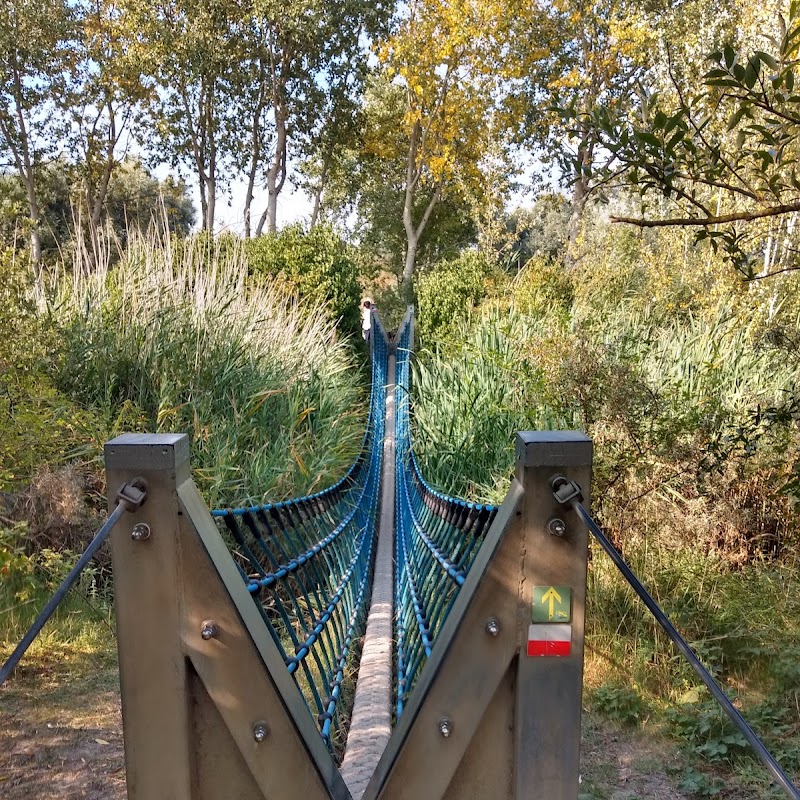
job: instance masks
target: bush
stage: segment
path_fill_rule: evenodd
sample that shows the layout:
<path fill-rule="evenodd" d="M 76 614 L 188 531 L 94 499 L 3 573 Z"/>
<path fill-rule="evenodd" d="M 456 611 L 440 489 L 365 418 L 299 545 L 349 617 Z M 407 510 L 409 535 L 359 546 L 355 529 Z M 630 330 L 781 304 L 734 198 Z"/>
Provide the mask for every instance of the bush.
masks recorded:
<path fill-rule="evenodd" d="M 513 280 L 513 298 L 515 307 L 521 311 L 536 316 L 544 316 L 551 313 L 556 313 L 566 321 L 569 317 L 573 300 L 573 288 L 572 277 L 560 261 L 535 257 L 530 259 Z"/>
<path fill-rule="evenodd" d="M 65 355 L 55 378 L 60 389 L 103 414 L 112 430 L 187 431 L 193 439 L 194 476 L 211 504 L 290 497 L 329 484 L 356 455 L 363 428 L 361 379 L 324 306 L 311 309 L 308 300 L 299 303 L 271 280 L 249 278 L 241 244 L 236 248 L 215 250 L 209 261 L 207 248 L 184 247 L 180 263 L 157 241 L 135 237 L 117 268 L 74 278 L 59 306 L 57 320 L 63 336 Z"/>
<path fill-rule="evenodd" d="M 24 489 L 42 464 L 58 464 L 70 459 L 92 457 L 100 452 L 99 441 L 102 437 L 96 417 L 71 401 L 54 387 L 47 370 L 61 358 L 62 342 L 48 316 L 39 313 L 34 300 L 37 292 L 27 260 L 12 252 L 0 250 L 0 492 L 17 493 Z"/>
<path fill-rule="evenodd" d="M 276 234 L 245 241 L 245 250 L 250 269 L 255 275 L 270 276 L 281 279 L 302 298 L 310 302 L 305 307 L 312 310 L 317 306 L 327 305 L 334 318 L 340 320 L 341 329 L 349 333 L 357 333 L 360 325 L 359 306 L 361 291 L 358 280 L 359 267 L 347 244 L 343 242 L 330 225 L 318 225 L 306 232 L 300 223 L 285 228 Z"/>
<path fill-rule="evenodd" d="M 432 271 L 421 276 L 418 282 L 417 291 L 419 305 L 418 316 L 419 331 L 422 338 L 444 337 L 459 323 L 467 318 L 471 309 L 476 306 L 485 296 L 485 283 L 490 267 L 483 256 L 474 252 L 465 252 L 456 259 L 444 262 Z"/>

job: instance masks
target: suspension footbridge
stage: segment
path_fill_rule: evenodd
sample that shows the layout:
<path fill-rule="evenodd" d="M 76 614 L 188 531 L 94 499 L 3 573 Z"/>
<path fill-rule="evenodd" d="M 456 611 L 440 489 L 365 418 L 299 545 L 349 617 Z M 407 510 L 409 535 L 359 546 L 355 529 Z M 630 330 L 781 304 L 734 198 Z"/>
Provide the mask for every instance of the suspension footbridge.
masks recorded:
<path fill-rule="evenodd" d="M 588 510 L 593 443 L 580 432 L 524 432 L 517 435 L 515 473 L 502 506 L 482 505 L 446 495 L 428 483 L 412 447 L 410 389 L 414 320 L 411 308 L 395 336 L 387 335 L 376 314 L 371 347 L 372 380 L 368 418 L 360 453 L 342 480 L 321 492 L 277 503 L 209 511 L 191 479 L 188 436 L 124 434 L 105 446 L 111 517 L 0 673 L 2 684 L 94 551 L 111 537 L 128 793 L 130 800 L 169 798 L 271 800 L 444 798 L 574 800 L 578 797 L 585 596 L 589 532 L 596 537 L 754 748 L 778 785 L 796 799 L 800 794 L 591 518 Z"/>

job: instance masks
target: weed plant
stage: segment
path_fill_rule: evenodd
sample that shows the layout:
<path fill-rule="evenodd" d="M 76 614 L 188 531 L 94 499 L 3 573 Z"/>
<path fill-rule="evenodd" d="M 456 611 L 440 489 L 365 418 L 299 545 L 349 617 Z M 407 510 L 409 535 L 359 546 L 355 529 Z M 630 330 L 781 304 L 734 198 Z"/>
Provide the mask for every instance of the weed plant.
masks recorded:
<path fill-rule="evenodd" d="M 444 490 L 467 497 L 499 501 L 507 489 L 513 464 L 512 438 L 516 429 L 579 428 L 589 433 L 595 444 L 593 511 L 646 586 L 791 773 L 800 773 L 800 661 L 800 585 L 794 553 L 798 540 L 798 460 L 800 437 L 794 412 L 778 412 L 800 385 L 800 358 L 781 339 L 757 297 L 746 307 L 724 301 L 698 315 L 687 310 L 671 315 L 621 303 L 611 308 L 582 310 L 558 303 L 550 310 L 526 296 L 520 304 L 515 296 L 493 300 L 446 336 L 423 341 L 413 372 L 414 436 L 424 473 Z M 687 792 L 714 797 L 721 783 L 701 765 L 743 772 L 739 780 L 764 797 L 769 793 L 752 756 L 698 685 L 696 676 L 599 548 L 590 557 L 587 629 L 589 703 L 616 721 L 636 725 L 649 718 L 660 720 L 700 766 L 684 775 Z"/>
<path fill-rule="evenodd" d="M 335 324 L 324 307 L 306 305 L 270 281 L 249 276 L 242 246 L 193 248 L 191 242 L 173 250 L 170 241 L 133 235 L 117 267 L 98 264 L 92 272 L 77 266 L 72 281 L 67 283 L 52 313 L 63 335 L 63 356 L 55 368 L 58 389 L 101 412 L 114 430 L 189 431 L 193 442 L 193 474 L 210 505 L 229 504 L 298 495 L 331 483 L 356 454 L 363 427 L 365 390 L 346 341 L 337 335 Z"/>

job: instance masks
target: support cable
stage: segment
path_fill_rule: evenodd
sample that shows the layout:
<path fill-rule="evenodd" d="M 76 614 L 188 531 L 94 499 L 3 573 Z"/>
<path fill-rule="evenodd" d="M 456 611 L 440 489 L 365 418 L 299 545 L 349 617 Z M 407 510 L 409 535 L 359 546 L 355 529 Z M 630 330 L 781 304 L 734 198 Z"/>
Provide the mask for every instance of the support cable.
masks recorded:
<path fill-rule="evenodd" d="M 773 777 L 793 800 L 800 800 L 800 792 L 782 768 L 725 693 L 663 611 L 626 563 L 620 554 L 582 505 L 582 491 L 578 484 L 557 474 L 549 481 L 554 497 L 560 504 L 571 507 L 583 521 L 664 630 L 687 660 L 736 727 L 742 733 Z"/>
<path fill-rule="evenodd" d="M 121 488 L 117 496 L 118 504 L 114 510 L 101 527 L 74 566 L 37 617 L 33 624 L 24 636 L 0 670 L 0 687 L 8 679 L 26 652 L 65 597 L 80 575 L 103 544 L 113 528 L 126 511 L 136 511 L 146 500 L 146 491 L 143 479 L 136 479 Z"/>

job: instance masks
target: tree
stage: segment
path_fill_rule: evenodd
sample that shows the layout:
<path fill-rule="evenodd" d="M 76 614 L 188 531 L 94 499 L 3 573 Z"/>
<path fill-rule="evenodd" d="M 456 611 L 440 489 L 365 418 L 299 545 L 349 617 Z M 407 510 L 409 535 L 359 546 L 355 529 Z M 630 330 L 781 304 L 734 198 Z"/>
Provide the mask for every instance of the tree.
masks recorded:
<path fill-rule="evenodd" d="M 330 88 L 324 100 L 323 110 L 315 130 L 307 137 L 304 147 L 305 158 L 301 164 L 299 185 L 304 187 L 313 200 L 312 214 L 310 220 L 310 227 L 314 227 L 323 218 L 323 196 L 331 181 L 331 177 L 341 170 L 347 160 L 348 152 L 357 149 L 361 131 L 365 123 L 364 115 L 360 106 L 364 75 L 359 73 L 352 82 L 350 73 L 348 69 L 344 75 L 340 75 Z"/>
<path fill-rule="evenodd" d="M 507 119 L 503 117 L 504 104 L 528 59 L 523 62 L 511 57 L 519 53 L 519 34 L 523 22 L 530 22 L 538 13 L 530 3 L 454 0 L 414 0 L 404 5 L 396 32 L 378 49 L 379 57 L 389 77 L 404 89 L 405 110 L 402 122 L 404 145 L 403 209 L 402 217 L 406 240 L 402 285 L 410 288 L 420 242 L 436 207 L 454 187 L 461 186 L 469 196 L 481 197 L 483 180 L 481 165 L 488 138 L 502 144 L 508 136 Z"/>
<path fill-rule="evenodd" d="M 121 0 L 128 40 L 127 56 L 129 74 L 139 71 L 145 76 L 149 92 L 138 134 L 158 160 L 167 160 L 177 171 L 187 167 L 194 173 L 199 185 L 202 228 L 213 232 L 217 196 L 232 173 L 240 137 L 240 124 L 235 115 L 234 99 L 242 87 L 241 65 L 243 58 L 241 27 L 243 23 L 242 8 L 232 0 L 221 2 L 178 0 L 160 0 L 156 3 L 143 3 L 139 0 Z"/>
<path fill-rule="evenodd" d="M 129 43 L 125 21 L 116 0 L 91 0 L 82 8 L 81 33 L 77 44 L 78 62 L 77 79 L 68 100 L 72 123 L 68 144 L 71 151 L 79 155 L 75 162 L 82 179 L 84 201 L 78 215 L 81 222 L 87 226 L 91 245 L 90 259 L 97 253 L 99 231 L 109 188 L 115 168 L 124 155 L 125 137 L 142 101 L 147 97 L 147 91 L 127 54 Z"/>
<path fill-rule="evenodd" d="M 748 279 L 799 268 L 796 221 L 800 206 L 800 97 L 795 91 L 800 40 L 800 4 L 794 1 L 788 19 L 779 18 L 777 37 L 766 36 L 772 50 L 738 51 L 730 44 L 709 55 L 710 66 L 698 90 L 688 86 L 674 69 L 670 73 L 674 91 L 669 94 L 643 93 L 637 117 L 624 117 L 603 111 L 585 115 L 581 123 L 589 126 L 610 155 L 603 179 L 625 180 L 644 199 L 642 216 L 618 215 L 611 219 L 643 227 L 679 226 L 697 229 L 696 241 L 706 240 Z"/>
<path fill-rule="evenodd" d="M 243 93 L 243 116 L 248 122 L 244 169 L 248 180 L 244 216 L 245 235 L 249 237 L 252 227 L 251 208 L 257 183 L 263 179 L 267 189 L 267 205 L 255 227 L 255 235 L 276 230 L 278 198 L 286 182 L 290 139 L 294 137 L 296 147 L 319 157 L 323 163 L 320 173 L 322 187 L 339 142 L 354 132 L 355 110 L 367 70 L 367 54 L 364 43 L 383 29 L 391 9 L 389 3 L 349 0 L 333 4 L 302 0 L 282 1 L 256 0 L 247 16 L 247 91 Z"/>
<path fill-rule="evenodd" d="M 608 156 L 588 118 L 603 112 L 625 116 L 635 99 L 635 87 L 648 65 L 647 52 L 652 40 L 646 18 L 633 0 L 593 0 L 587 3 L 576 0 L 556 0 L 548 6 L 548 21 L 543 27 L 550 50 L 530 73 L 528 86 L 527 141 L 542 148 L 546 157 L 558 166 L 563 182 L 572 189 L 568 258 L 576 243 L 582 216 L 591 191 L 598 185 Z"/>
<path fill-rule="evenodd" d="M 184 183 L 169 176 L 159 183 L 139 161 L 123 160 L 115 168 L 110 178 L 100 228 L 106 220 L 121 246 L 126 246 L 129 231 L 135 228 L 144 231 L 153 223 L 179 235 L 187 235 L 194 223 L 195 211 Z M 37 196 L 40 207 L 40 236 L 43 256 L 56 257 L 76 232 L 74 227 L 84 202 L 84 171 L 80 164 L 72 165 L 63 160 L 56 160 L 43 165 L 37 173 Z M 17 174 L 0 174 L 0 247 L 13 247 L 27 217 L 26 190 Z"/>
<path fill-rule="evenodd" d="M 41 260 L 45 261 L 58 256 L 59 250 L 73 233 L 73 216 L 71 190 L 75 177 L 72 165 L 63 160 L 57 159 L 39 165 L 35 173 L 35 194 L 39 215 L 37 229 Z M 0 173 L 0 248 L 17 249 L 30 230 L 31 219 L 26 186 L 16 171 Z"/>
<path fill-rule="evenodd" d="M 3 12 L 0 16 L 0 154 L 17 173 L 25 190 L 29 221 L 29 232 L 32 261 L 38 265 L 42 256 L 41 233 L 41 204 L 37 195 L 37 177 L 42 165 L 53 156 L 65 132 L 63 125 L 65 115 L 61 100 L 69 94 L 75 71 L 76 10 L 67 0 L 12 0 L 3 4 Z"/>
<path fill-rule="evenodd" d="M 556 193 L 547 193 L 540 196 L 532 208 L 518 208 L 505 218 L 506 231 L 510 240 L 509 266 L 519 272 L 531 258 L 537 257 L 551 261 L 564 256 L 568 243 L 572 213 L 572 206 L 563 195 Z"/>
<path fill-rule="evenodd" d="M 168 175 L 162 182 L 155 178 L 139 161 L 128 159 L 118 165 L 109 182 L 106 205 L 106 216 L 121 244 L 126 245 L 129 231 L 133 229 L 144 231 L 154 224 L 160 229 L 166 229 L 179 236 L 188 236 L 194 224 L 196 213 L 185 183 Z"/>
<path fill-rule="evenodd" d="M 403 88 L 387 79 L 387 75 L 375 74 L 367 81 L 362 112 L 363 124 L 358 136 L 342 145 L 329 164 L 325 187 L 324 218 L 350 230 L 350 237 L 359 243 L 359 251 L 371 267 L 402 275 L 406 236 L 403 224 L 405 145 L 402 123 L 405 104 Z M 454 186 L 434 207 L 417 251 L 417 264 L 427 268 L 445 258 L 454 258 L 466 247 L 476 243 L 476 230 L 471 207 L 458 186 Z M 414 213 L 419 215 L 431 197 L 428 188 L 417 191 Z"/>

